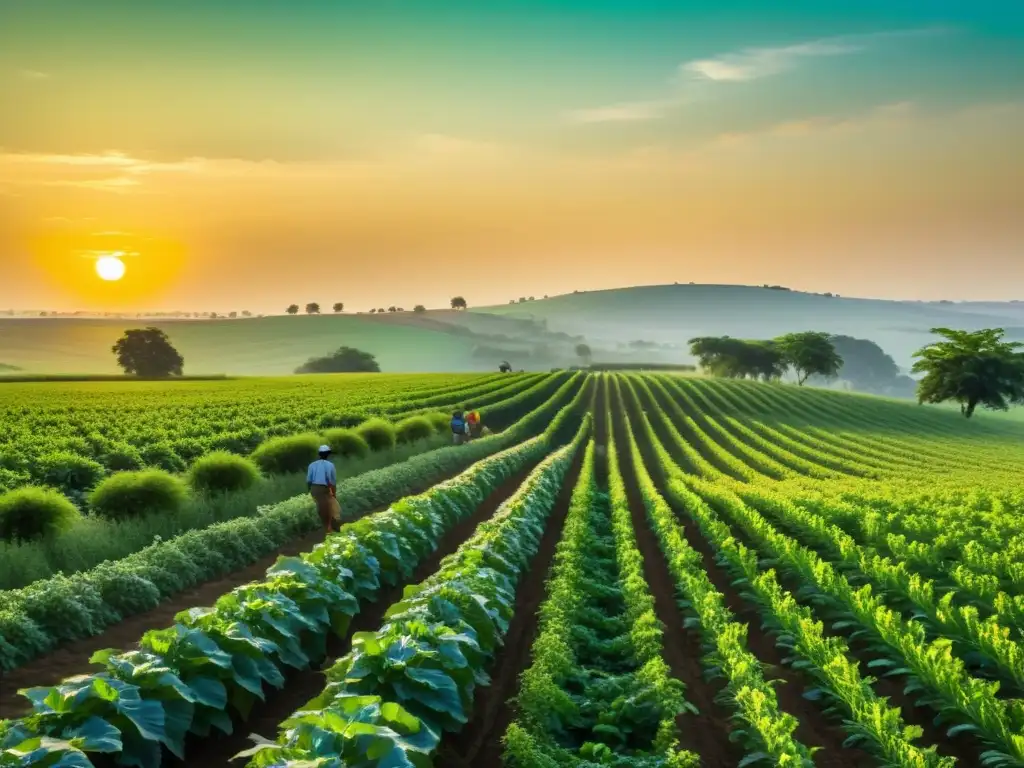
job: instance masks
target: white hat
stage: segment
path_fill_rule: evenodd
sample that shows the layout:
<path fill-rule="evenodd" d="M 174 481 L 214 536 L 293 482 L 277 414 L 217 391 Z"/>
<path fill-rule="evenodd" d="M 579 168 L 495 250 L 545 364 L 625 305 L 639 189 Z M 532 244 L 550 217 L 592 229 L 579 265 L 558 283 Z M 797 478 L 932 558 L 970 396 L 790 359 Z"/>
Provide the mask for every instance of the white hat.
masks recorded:
<path fill-rule="evenodd" d="M 319 453 L 327 453 L 331 452 L 331 451 L 330 447 L 326 445 L 322 445 L 319 449 Z"/>

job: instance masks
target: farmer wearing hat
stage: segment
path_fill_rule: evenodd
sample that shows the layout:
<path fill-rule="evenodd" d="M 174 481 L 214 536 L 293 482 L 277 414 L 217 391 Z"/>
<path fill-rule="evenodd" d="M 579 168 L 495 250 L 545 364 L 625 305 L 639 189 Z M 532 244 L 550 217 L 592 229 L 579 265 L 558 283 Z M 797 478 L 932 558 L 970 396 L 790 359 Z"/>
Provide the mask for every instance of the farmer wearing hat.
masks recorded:
<path fill-rule="evenodd" d="M 307 483 L 308 489 L 317 506 L 317 510 L 326 534 L 333 533 L 333 523 L 336 518 L 340 521 L 340 506 L 336 498 L 337 482 L 335 465 L 328 459 L 332 451 L 329 446 L 324 445 L 319 448 L 319 459 L 309 466 L 307 474 Z"/>

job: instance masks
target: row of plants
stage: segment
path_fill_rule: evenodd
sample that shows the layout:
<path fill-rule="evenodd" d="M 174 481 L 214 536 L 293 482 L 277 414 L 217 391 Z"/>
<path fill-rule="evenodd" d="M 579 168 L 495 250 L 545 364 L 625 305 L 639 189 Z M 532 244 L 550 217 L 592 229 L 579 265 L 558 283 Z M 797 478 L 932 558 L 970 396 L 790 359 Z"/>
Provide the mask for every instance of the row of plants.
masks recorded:
<path fill-rule="evenodd" d="M 551 450 L 552 437 L 579 416 L 582 398 L 577 397 L 552 419 L 547 432 L 481 462 L 457 478 L 438 485 L 422 495 L 402 500 L 387 510 L 346 525 L 306 556 L 279 559 L 264 581 L 237 588 L 208 609 L 194 609 L 178 614 L 174 627 L 145 633 L 137 650 L 125 652 L 105 651 L 93 657 L 104 671 L 70 679 L 56 687 L 24 690 L 34 710 L 24 718 L 0 724 L 0 765 L 91 765 L 90 752 L 111 756 L 118 765 L 158 766 L 163 748 L 183 760 L 186 734 L 204 738 L 233 729 L 232 712 L 243 720 L 268 687 L 282 687 L 287 668 L 303 669 L 324 656 L 328 634 L 345 635 L 352 616 L 385 585 L 394 585 L 409 578 L 418 562 L 435 550 L 443 533 L 469 514 L 502 481 Z M 564 472 L 566 459 L 579 445 L 580 437 L 541 465 Z M 498 517 L 508 518 L 510 503 Z M 550 472 L 539 473 L 549 482 Z"/>
<path fill-rule="evenodd" d="M 216 525 L 156 543 L 128 557 L 69 576 L 59 575 L 7 593 L 0 615 L 0 669 L 12 669 L 56 647 L 60 643 L 95 635 L 126 617 L 143 612 L 194 585 L 245 567 L 301 534 L 314 531 L 318 524 L 314 503 L 306 494 L 270 507 L 258 508 L 254 517 Z M 505 432 L 461 446 L 451 446 L 415 456 L 406 461 L 339 483 L 338 497 L 346 516 L 356 517 L 386 505 L 536 434 L 548 440 L 559 438 L 567 417 L 579 412 L 590 389 L 581 377 L 574 377 L 565 382 L 554 397 Z M 193 563 L 183 567 L 183 559 Z"/>
<path fill-rule="evenodd" d="M 251 404 L 247 408 L 224 406 L 213 415 L 174 413 L 175 409 L 165 405 L 154 409 L 162 423 L 153 427 L 144 414 L 132 414 L 133 422 L 124 422 L 127 417 L 111 408 L 83 419 L 68 414 L 68 421 L 80 427 L 59 440 L 51 435 L 52 425 L 38 413 L 27 413 L 0 444 L 0 490 L 9 490 L 33 483 L 57 487 L 73 496 L 82 494 L 110 473 L 151 467 L 177 473 L 186 471 L 193 463 L 208 454 L 221 451 L 245 456 L 278 437 L 356 426 L 383 415 L 398 421 L 409 415 L 432 415 L 440 406 L 455 407 L 468 400 L 478 407 L 498 405 L 537 380 L 518 377 L 510 384 L 507 379 L 487 382 L 484 387 L 454 388 L 439 393 L 431 388 L 429 397 L 418 397 L 415 391 L 410 396 L 392 401 L 389 391 L 378 386 L 373 399 L 340 400 L 302 417 L 279 417 L 274 414 L 290 414 L 297 405 L 284 401 L 267 404 L 262 410 Z M 173 421 L 172 414 L 185 419 L 184 423 Z"/>
<path fill-rule="evenodd" d="M 537 550 L 566 474 L 591 427 L 591 415 L 587 414 L 571 442 L 542 461 L 510 499 L 425 581 L 406 590 L 402 600 L 388 608 L 384 625 L 378 631 L 355 634 L 351 650 L 328 670 L 325 691 L 282 723 L 277 742 L 259 739 L 255 747 L 239 756 L 250 757 L 249 766 L 306 765 L 414 766 L 420 768 L 431 765 L 444 733 L 458 732 L 469 722 L 476 688 L 490 684 L 486 669 L 498 651 L 512 618 L 517 587 Z"/>
<path fill-rule="evenodd" d="M 774 569 L 762 570 L 757 553 L 745 547 L 709 505 L 690 486 L 691 477 L 679 472 L 645 415 L 637 424 L 641 438 L 649 445 L 658 464 L 666 477 L 665 491 L 673 506 L 691 518 L 732 576 L 744 599 L 756 604 L 767 628 L 776 635 L 776 641 L 787 654 L 786 663 L 815 680 L 815 686 L 805 691 L 805 697 L 842 716 L 849 746 L 859 746 L 875 754 L 884 765 L 912 768 L 952 768 L 955 760 L 938 755 L 934 746 L 925 748 L 913 743 L 922 736 L 922 728 L 907 725 L 900 712 L 872 690 L 872 678 L 862 676 L 847 644 L 839 637 L 826 637 L 822 623 L 778 584 Z M 730 627 L 714 619 L 728 616 L 720 595 L 708 598 L 710 585 L 698 554 L 685 542 L 674 513 L 657 494 L 648 477 L 640 477 L 647 488 L 648 509 L 673 568 L 701 597 L 696 599 L 684 589 L 692 612 L 709 611 L 708 627 Z M 755 732 L 760 732 L 762 743 L 778 748 L 777 734 L 792 733 L 786 714 L 775 721 L 784 727 L 769 728 L 771 721 L 757 717 L 758 707 L 772 700 L 765 691 L 741 702 L 752 706 L 746 718 L 756 718 Z M 749 674 L 756 659 L 749 656 L 745 665 L 740 654 L 734 669 L 742 675 Z M 743 635 L 738 629 L 726 630 L 726 646 Z M 762 748 L 756 759 L 771 764 L 772 749 Z M 726 665 L 726 651 L 720 651 L 711 660 L 712 665 Z M 741 650 L 734 645 L 731 654 Z M 727 666 L 715 666 L 725 672 Z"/>
<path fill-rule="evenodd" d="M 700 632 L 708 655 L 704 663 L 710 675 L 724 680 L 729 699 L 742 726 L 732 731 L 748 751 L 741 760 L 743 766 L 766 765 L 811 768 L 814 764 L 812 751 L 794 737 L 798 723 L 792 715 L 781 710 L 771 682 L 764 678 L 761 662 L 746 647 L 746 627 L 738 623 L 725 605 L 724 597 L 713 585 L 704 569 L 700 554 L 688 544 L 671 509 L 659 492 L 646 466 L 630 423 L 626 419 L 624 426 L 627 444 L 624 448 L 631 456 L 634 477 L 639 489 L 648 520 L 658 540 L 684 608 L 690 616 L 688 623 Z M 648 439 L 653 436 L 645 419 L 643 426 Z"/>
<path fill-rule="evenodd" d="M 673 679 L 663 658 L 664 638 L 643 573 L 643 560 L 636 543 L 624 486 L 615 461 L 614 442 L 608 441 L 609 495 L 597 489 L 593 443 L 588 446 L 547 585 L 547 598 L 541 609 L 540 631 L 532 646 L 532 662 L 521 678 L 516 703 L 517 716 L 505 735 L 504 763 L 511 768 L 553 768 L 596 764 L 626 766 L 699 766 L 699 756 L 679 749 L 676 718 L 691 706 L 685 701 L 682 683 Z"/>

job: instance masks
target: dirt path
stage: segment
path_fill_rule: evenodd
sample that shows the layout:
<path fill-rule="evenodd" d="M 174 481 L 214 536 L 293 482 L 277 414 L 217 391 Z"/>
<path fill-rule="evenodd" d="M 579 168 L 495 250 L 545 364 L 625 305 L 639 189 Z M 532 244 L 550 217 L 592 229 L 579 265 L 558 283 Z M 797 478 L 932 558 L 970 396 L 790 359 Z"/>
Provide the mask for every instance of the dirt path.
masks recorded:
<path fill-rule="evenodd" d="M 89 660 L 96 651 L 112 648 L 123 649 L 135 648 L 145 631 L 170 627 L 174 622 L 175 615 L 190 608 L 213 605 L 218 598 L 239 586 L 264 579 L 267 570 L 282 556 L 293 556 L 311 551 L 315 545 L 323 541 L 323 533 L 319 531 L 292 541 L 248 567 L 206 582 L 176 595 L 149 611 L 127 618 L 94 637 L 63 644 L 53 651 L 5 674 L 0 673 L 0 719 L 20 717 L 29 711 L 27 700 L 17 694 L 18 689 L 56 685 L 68 677 L 92 672 L 99 668 L 90 667 Z M 423 483 L 406 496 L 416 495 L 465 471 L 465 469 L 444 474 Z M 385 510 L 387 505 L 367 512 L 361 517 Z"/>
<path fill-rule="evenodd" d="M 580 474 L 584 450 L 581 446 L 565 478 L 538 550 L 523 583 L 518 587 L 514 615 L 503 644 L 490 671 L 492 679 L 491 686 L 476 689 L 473 714 L 468 725 L 459 734 L 446 734 L 434 764 L 450 768 L 497 768 L 502 765 L 503 737 L 515 714 L 513 698 L 518 691 L 520 674 L 528 667 L 533 643 L 538 632 L 539 610 L 546 597 L 546 581 L 569 508 L 573 490 Z"/>
<path fill-rule="evenodd" d="M 249 734 L 255 733 L 271 739 L 276 737 L 281 722 L 321 692 L 325 685 L 324 670 L 351 649 L 351 640 L 354 633 L 379 629 L 389 607 L 400 600 L 405 586 L 419 583 L 437 571 L 441 560 L 451 554 L 468 539 L 480 524 L 493 516 L 503 502 L 513 495 L 538 462 L 532 462 L 529 466 L 506 480 L 485 499 L 470 516 L 460 522 L 443 537 L 437 550 L 417 566 L 411 578 L 381 592 L 377 601 L 366 606 L 355 616 L 345 637 L 328 639 L 327 658 L 318 667 L 289 673 L 283 690 L 268 690 L 266 703 L 258 704 L 244 723 L 235 718 L 235 731 L 232 735 L 193 741 L 187 745 L 185 762 L 167 755 L 164 766 L 226 766 L 234 755 L 252 745 Z"/>
<path fill-rule="evenodd" d="M 677 720 L 681 738 L 681 746 L 698 754 L 706 768 L 733 768 L 745 757 L 742 749 L 730 739 L 732 711 L 715 700 L 724 687 L 720 681 L 709 683 L 704 679 L 704 669 L 701 659 L 705 654 L 699 633 L 685 629 L 684 615 L 678 605 L 674 582 L 656 537 L 648 522 L 623 424 L 617 417 L 613 425 L 620 468 L 624 478 L 639 549 L 643 556 L 645 577 L 654 598 L 657 615 L 664 625 L 664 656 L 673 676 L 684 683 L 686 700 L 697 707 L 699 715 L 683 714 Z M 623 408 L 614 408 L 615 413 L 623 415 Z"/>

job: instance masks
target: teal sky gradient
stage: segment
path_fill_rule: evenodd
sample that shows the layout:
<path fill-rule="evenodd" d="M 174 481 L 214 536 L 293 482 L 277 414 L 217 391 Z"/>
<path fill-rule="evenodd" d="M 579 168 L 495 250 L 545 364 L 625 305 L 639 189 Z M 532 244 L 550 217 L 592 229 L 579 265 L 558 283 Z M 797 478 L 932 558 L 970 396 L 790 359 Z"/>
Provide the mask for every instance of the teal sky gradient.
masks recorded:
<path fill-rule="evenodd" d="M 288 242 L 322 255 L 352 231 L 299 213 L 253 235 L 238 218 L 188 208 L 185 181 L 173 193 L 142 166 L 114 196 L 85 181 L 48 175 L 54 166 L 78 167 L 72 156 L 119 152 L 139 163 L 179 164 L 191 158 L 283 164 L 288 181 L 269 180 L 224 193 L 230 207 L 280 211 L 304 195 L 323 197 L 288 169 L 393 164 L 395 179 L 419 172 L 418 159 L 402 154 L 426 136 L 433 151 L 459 152 L 456 170 L 402 184 L 401 199 L 387 197 L 391 176 L 353 181 L 348 169 L 316 182 L 361 199 L 394 199 L 392 213 L 361 216 L 358 247 L 379 257 L 354 280 L 378 281 L 383 264 L 404 264 L 411 248 L 373 230 L 409 227 L 409 240 L 441 265 L 465 263 L 436 255 L 478 247 L 486 228 L 534 255 L 592 250 L 587 218 L 616 218 L 616 204 L 630 208 L 604 256 L 621 252 L 634 236 L 656 282 L 667 253 L 691 254 L 702 248 L 733 255 L 735 282 L 762 282 L 748 269 L 772 221 L 757 219 L 761 196 L 782 184 L 794 200 L 815 200 L 821 179 L 851 186 L 793 237 L 792 251 L 811 248 L 831 225 L 842 246 L 894 253 L 913 241 L 908 258 L 927 259 L 929 218 L 955 222 L 965 258 L 990 253 L 990 272 L 1005 265 L 1003 278 L 979 275 L 976 285 L 953 273 L 928 291 L 992 297 L 1007 291 L 1006 273 L 1024 279 L 1024 249 L 1024 194 L 1012 191 L 1024 176 L 1016 130 L 1024 125 L 1024 3 L 1007 0 L 721 0 L 455 1 L 234 0 L 0 0 L 0 226 L 0 256 L 24 282 L 12 292 L 58 303 L 73 299 L 30 274 L 31 242 L 47 234 L 45 220 L 88 218 L 105 229 L 149 232 L 184 243 L 195 274 L 228 276 L 241 241 L 270 265 Z M 732 184 L 699 218 L 749 230 L 749 242 L 682 230 L 671 214 L 688 215 L 695 195 L 722 177 Z M 741 161 L 706 154 L 736 135 L 758 143 L 796 135 L 785 147 L 767 146 Z M 463 151 L 476 147 L 529 156 L 500 167 Z M 568 274 L 548 285 L 538 276 L 514 289 L 539 294 L 574 287 Z M 787 269 L 824 288 L 842 274 L 824 265 L 818 278 L 793 262 Z M 895 277 L 874 293 L 914 294 L 913 277 Z M 591 286 L 629 282 L 629 272 L 601 267 Z M 899 199 L 867 214 L 872 186 Z M 634 170 L 621 162 L 652 153 L 673 158 Z M 460 216 L 484 222 L 468 242 L 460 241 Z M 177 283 L 152 301 L 181 303 L 189 293 Z M 889 115 L 911 114 L 911 127 L 887 129 Z M 871 294 L 871 283 L 853 281 L 835 290 Z M 683 169 L 699 154 L 703 182 Z M 730 66 L 724 80 L 701 75 L 711 67 Z M 567 211 L 565 220 L 552 223 L 545 211 Z M 902 168 L 902 180 L 888 183 L 889 168 Z M 709 279 L 729 281 L 724 264 Z M 936 185 L 949 187 L 947 198 L 935 197 Z M 531 221 L 528 238 L 516 224 Z M 788 248 L 781 234 L 773 252 Z"/>

